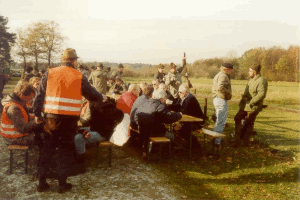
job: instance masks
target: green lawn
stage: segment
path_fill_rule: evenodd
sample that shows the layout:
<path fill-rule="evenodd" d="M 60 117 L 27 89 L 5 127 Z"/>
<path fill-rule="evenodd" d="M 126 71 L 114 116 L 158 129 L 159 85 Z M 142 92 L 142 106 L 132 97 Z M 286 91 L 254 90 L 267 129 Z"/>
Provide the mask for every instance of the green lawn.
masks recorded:
<path fill-rule="evenodd" d="M 166 182 L 176 188 L 183 193 L 183 198 L 192 199 L 299 199 L 299 163 L 300 137 L 299 132 L 300 126 L 300 118 L 298 113 L 279 111 L 272 109 L 266 109 L 258 115 L 255 125 L 255 130 L 259 133 L 254 138 L 250 147 L 232 148 L 228 141 L 223 146 L 222 153 L 219 161 L 212 156 L 205 156 L 195 155 L 191 161 L 187 159 L 187 153 L 175 154 L 173 158 L 165 162 L 153 162 L 151 164 L 170 177 Z M 269 87 L 267 97 L 265 103 L 272 107 L 281 107 L 299 110 L 299 83 L 275 82 L 269 82 Z M 230 140 L 230 135 L 234 130 L 234 117 L 238 110 L 237 102 L 245 88 L 247 81 L 240 81 L 232 80 L 233 95 L 233 100 L 229 102 L 229 113 L 228 120 L 229 126 L 224 131 L 227 136 L 227 141 Z M 205 98 L 211 95 L 212 79 L 204 79 L 190 79 L 196 91 L 197 97 L 202 106 Z M 212 116 L 213 110 L 212 99 L 208 98 L 208 116 Z M 132 82 L 139 83 L 142 79 L 135 79 L 125 78 L 126 82 Z M 208 141 L 205 147 L 211 147 Z M 150 83 L 151 79 L 143 79 Z M 213 128 L 212 122 L 209 129 Z M 211 150 L 208 148 L 207 153 Z"/>

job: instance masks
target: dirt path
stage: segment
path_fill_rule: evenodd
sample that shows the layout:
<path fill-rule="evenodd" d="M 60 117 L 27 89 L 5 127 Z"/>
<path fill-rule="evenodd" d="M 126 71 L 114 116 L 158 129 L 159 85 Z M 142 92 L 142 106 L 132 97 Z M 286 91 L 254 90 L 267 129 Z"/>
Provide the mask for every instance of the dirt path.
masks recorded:
<path fill-rule="evenodd" d="M 73 184 L 72 190 L 63 194 L 57 194 L 57 183 L 56 179 L 47 179 L 51 187 L 50 191 L 39 193 L 36 190 L 37 181 L 36 176 L 37 168 L 35 164 L 38 153 L 36 150 L 31 150 L 29 156 L 29 167 L 28 174 L 24 174 L 24 169 L 18 169 L 14 170 L 12 175 L 9 174 L 9 151 L 1 138 L 0 143 L 1 154 L 0 173 L 1 180 L 0 197 L 2 199 L 88 199 L 122 199 L 126 200 L 143 199 L 181 199 L 181 195 L 177 193 L 175 189 L 166 184 L 167 177 L 153 167 L 139 156 L 123 148 L 115 147 L 113 151 L 112 167 L 108 169 L 108 164 L 106 159 L 107 153 L 106 149 L 100 149 L 99 164 L 96 163 L 94 155 L 96 156 L 94 147 L 88 150 L 88 160 L 86 173 L 68 178 L 68 182 Z"/>

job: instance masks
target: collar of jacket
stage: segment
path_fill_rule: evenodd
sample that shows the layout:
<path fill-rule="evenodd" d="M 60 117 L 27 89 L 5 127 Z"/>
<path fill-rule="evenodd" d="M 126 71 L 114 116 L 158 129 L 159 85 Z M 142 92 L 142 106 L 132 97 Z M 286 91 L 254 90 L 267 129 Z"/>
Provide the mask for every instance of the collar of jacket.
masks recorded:
<path fill-rule="evenodd" d="M 64 62 L 66 63 L 61 63 L 60 66 L 66 66 L 70 67 L 75 68 L 73 64 L 69 62 Z"/>
<path fill-rule="evenodd" d="M 252 79 L 255 81 L 262 75 L 258 74 Z"/>
<path fill-rule="evenodd" d="M 12 99 L 11 100 L 19 104 L 23 107 L 27 106 L 26 105 L 26 102 L 22 99 L 15 93 L 14 92 L 8 96 Z"/>

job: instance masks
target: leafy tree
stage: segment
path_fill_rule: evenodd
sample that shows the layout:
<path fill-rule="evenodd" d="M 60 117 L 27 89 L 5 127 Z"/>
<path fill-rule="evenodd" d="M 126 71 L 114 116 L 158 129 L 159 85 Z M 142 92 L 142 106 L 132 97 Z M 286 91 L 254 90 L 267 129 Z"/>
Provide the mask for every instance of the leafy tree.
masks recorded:
<path fill-rule="evenodd" d="M 3 17 L 5 16 L 0 16 L 0 65 L 2 66 L 8 63 L 11 63 L 11 47 L 15 42 L 15 35 L 14 33 L 10 33 L 6 30 L 10 29 L 7 26 L 8 22 L 8 18 Z"/>

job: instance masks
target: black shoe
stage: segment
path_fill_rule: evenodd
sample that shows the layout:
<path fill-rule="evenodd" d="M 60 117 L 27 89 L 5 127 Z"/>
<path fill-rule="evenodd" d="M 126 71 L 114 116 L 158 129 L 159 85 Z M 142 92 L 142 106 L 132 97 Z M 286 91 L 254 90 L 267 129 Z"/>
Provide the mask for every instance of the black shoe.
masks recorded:
<path fill-rule="evenodd" d="M 43 192 L 49 189 L 50 187 L 51 186 L 47 183 L 40 184 L 39 182 L 39 185 L 37 187 L 37 191 L 39 192 Z"/>
<path fill-rule="evenodd" d="M 63 193 L 68 191 L 72 189 L 72 184 L 70 183 L 65 183 L 67 184 L 59 185 L 58 192 L 59 193 Z"/>

